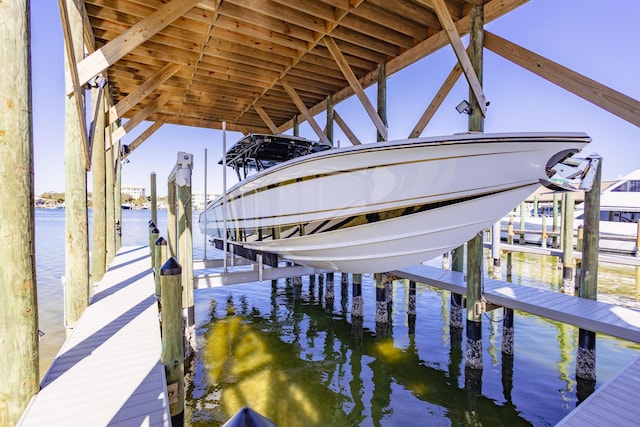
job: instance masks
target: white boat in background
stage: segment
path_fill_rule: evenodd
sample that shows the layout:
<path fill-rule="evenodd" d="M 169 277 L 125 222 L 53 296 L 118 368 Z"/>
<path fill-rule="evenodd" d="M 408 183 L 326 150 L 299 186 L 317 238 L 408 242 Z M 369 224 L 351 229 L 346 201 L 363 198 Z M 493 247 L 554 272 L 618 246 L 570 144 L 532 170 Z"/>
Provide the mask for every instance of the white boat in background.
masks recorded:
<path fill-rule="evenodd" d="M 600 198 L 600 220 L 599 229 L 600 233 L 599 246 L 600 251 L 627 254 L 637 254 L 638 249 L 637 244 L 638 222 L 640 218 L 640 168 L 625 176 L 621 177 L 603 191 Z M 542 230 L 542 216 L 526 215 L 525 220 L 525 230 Z M 574 234 L 576 234 L 579 227 L 583 225 L 584 209 L 576 207 L 574 217 Z M 541 234 L 525 233 L 525 243 L 541 244 Z M 519 213 L 512 213 L 515 230 L 520 228 L 520 220 Z M 552 230 L 551 219 L 548 215 L 545 222 L 548 233 Z M 509 217 L 501 219 L 501 227 L 506 228 L 509 221 Z M 551 246 L 551 238 L 548 238 L 547 245 Z M 503 237 L 506 238 L 506 233 L 502 233 Z"/>
<path fill-rule="evenodd" d="M 208 235 L 222 240 L 226 224 L 228 241 L 250 250 L 272 253 L 301 265 L 352 273 L 384 272 L 425 261 L 455 248 L 501 218 L 555 173 L 551 168 L 581 150 L 591 139 L 583 133 L 522 133 L 492 134 L 472 133 L 436 138 L 421 138 L 332 149 L 319 143 L 283 135 L 249 135 L 239 141 L 226 155 L 226 162 L 244 179 L 228 191 L 226 195 L 212 202 L 200 216 L 200 224 Z M 251 169 L 258 172 L 249 177 Z"/>

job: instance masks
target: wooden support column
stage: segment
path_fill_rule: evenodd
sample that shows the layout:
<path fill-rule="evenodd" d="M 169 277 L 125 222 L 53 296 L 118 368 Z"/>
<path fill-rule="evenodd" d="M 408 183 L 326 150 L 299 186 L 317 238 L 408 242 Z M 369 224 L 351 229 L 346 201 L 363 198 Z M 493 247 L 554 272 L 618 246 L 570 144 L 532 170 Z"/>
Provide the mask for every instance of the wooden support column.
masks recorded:
<path fill-rule="evenodd" d="M 563 195 L 562 210 L 562 234 L 563 256 L 562 292 L 569 294 L 573 294 L 575 289 L 573 247 L 574 241 L 573 237 L 574 219 L 574 195 L 571 191 Z"/>
<path fill-rule="evenodd" d="M 158 226 L 157 211 L 157 190 L 156 173 L 153 171 L 150 175 L 150 194 L 151 202 L 150 200 L 151 206 L 151 220 Z M 205 196 L 206 199 L 206 193 Z"/>
<path fill-rule="evenodd" d="M 167 191 L 167 220 L 168 254 L 171 258 L 177 256 L 177 239 L 176 216 L 176 185 L 175 181 L 169 181 Z"/>
<path fill-rule="evenodd" d="M 94 137 L 92 143 L 92 184 L 93 188 L 92 193 L 92 250 L 91 265 L 92 283 L 100 282 L 106 271 L 107 255 L 106 192 L 106 172 L 105 131 L 105 107 L 106 103 L 101 89 L 92 89 L 92 98 L 97 98 L 93 108 L 97 110 L 95 116 L 95 128 Z"/>
<path fill-rule="evenodd" d="M 334 303 L 335 296 L 334 287 L 334 273 L 329 271 L 326 275 L 326 282 L 325 305 L 325 311 L 332 311 Z"/>
<path fill-rule="evenodd" d="M 326 100 L 327 109 L 326 110 L 326 128 L 325 132 L 329 140 L 335 147 L 334 134 L 334 105 L 331 96 L 328 96 Z"/>
<path fill-rule="evenodd" d="M 559 219 L 558 206 L 559 200 L 558 193 L 554 192 L 553 197 L 553 218 L 552 229 L 553 233 L 559 233 Z M 558 242 L 559 242 L 558 236 L 554 234 L 552 241 L 552 248 L 558 248 L 559 246 Z"/>
<path fill-rule="evenodd" d="M 299 136 L 299 127 L 298 116 L 296 115 L 294 115 L 293 120 L 293 135 L 295 136 Z"/>
<path fill-rule="evenodd" d="M 105 137 L 108 143 L 106 154 L 105 182 L 106 188 L 105 199 L 106 221 L 106 264 L 109 265 L 115 257 L 116 253 L 116 221 L 115 198 L 115 158 L 114 154 L 115 148 L 111 142 L 111 130 L 112 126 L 107 126 L 105 130 Z"/>
<path fill-rule="evenodd" d="M 115 224 L 116 222 L 115 237 L 115 241 L 116 253 L 122 246 L 122 189 L 121 175 L 122 169 L 122 162 L 120 150 L 119 148 L 114 154 L 117 156 L 115 173 L 114 192 Z M 116 146 L 120 147 L 120 143 Z"/>
<path fill-rule="evenodd" d="M 525 205 L 524 201 L 522 202 L 521 202 L 519 207 L 520 217 L 520 224 L 519 229 L 520 231 L 519 244 L 523 245 L 526 243 L 525 234 L 524 229 L 525 231 Z"/>
<path fill-rule="evenodd" d="M 409 329 L 412 334 L 415 330 L 415 324 L 417 312 L 416 307 L 416 281 L 409 281 L 408 300 L 407 316 L 408 318 Z"/>
<path fill-rule="evenodd" d="M 352 318 L 355 317 L 362 318 L 364 311 L 364 302 L 362 294 L 362 274 L 353 274 L 352 279 L 352 303 L 351 314 Z"/>
<path fill-rule="evenodd" d="M 375 322 L 376 322 L 376 334 L 380 337 L 384 337 L 388 334 L 389 315 L 387 297 L 387 281 L 389 280 L 387 275 L 383 273 L 376 273 L 374 276 L 376 295 Z"/>
<path fill-rule="evenodd" d="M 597 169 L 591 190 L 585 192 L 584 211 L 584 237 L 582 255 L 582 267 L 580 277 L 580 285 L 578 291 L 579 297 L 593 300 L 597 300 L 598 263 L 599 245 L 600 199 L 601 187 L 601 158 L 595 158 L 597 165 L 591 165 Z M 596 381 L 596 336 L 594 332 L 579 328 L 579 345 L 576 360 L 576 377 L 591 381 Z"/>
<path fill-rule="evenodd" d="M 388 129 L 387 110 L 387 87 L 386 64 L 379 64 L 378 67 L 377 99 L 377 106 L 378 114 L 380 118 L 384 124 L 385 128 Z M 388 137 L 388 135 L 382 135 L 378 129 L 377 134 L 377 142 L 385 141 Z"/>
<path fill-rule="evenodd" d="M 34 234 L 34 206 L 32 116 L 30 73 L 31 69 L 29 46 L 29 0 L 7 0 L 0 3 L 0 76 L 0 106 L 0 174 L 2 181 L 0 188 L 0 237 L 2 241 L 0 248 L 0 299 L 2 306 L 0 313 L 0 396 L 0 425 L 16 425 L 24 409 L 39 389 L 39 364 L 38 321 Z"/>
<path fill-rule="evenodd" d="M 175 181 L 177 188 L 177 220 L 178 258 L 183 269 L 182 279 L 183 297 L 183 306 L 185 322 L 185 356 L 189 357 L 195 354 L 196 348 L 195 321 L 193 274 L 192 213 L 192 198 L 191 183 L 193 160 L 193 155 L 185 152 L 179 152 L 177 165 L 181 166 L 175 172 Z"/>
<path fill-rule="evenodd" d="M 65 307 L 64 321 L 68 335 L 89 303 L 89 261 L 86 158 L 85 151 L 82 145 L 84 129 L 77 107 L 75 97 L 81 95 L 75 92 L 66 98 L 65 107 L 65 142 L 64 146 L 65 180 Z M 66 0 L 69 13 L 69 25 L 73 46 L 69 47 L 75 54 L 76 58 L 82 58 L 84 53 L 83 42 L 83 21 L 78 11 L 80 5 L 73 0 Z M 65 60 L 66 69 L 69 74 L 69 60 Z"/>
<path fill-rule="evenodd" d="M 467 368 L 478 370 L 483 368 L 482 357 L 482 337 L 481 322 L 483 309 L 482 298 L 482 278 L 483 240 L 482 233 L 479 233 L 467 243 L 467 284 L 466 363 Z M 471 63 L 481 85 L 482 80 L 483 56 L 484 8 L 481 4 L 471 8 L 471 26 L 469 51 Z M 480 103 L 485 104 L 484 98 L 480 100 L 476 99 L 477 88 L 471 87 L 469 93 L 471 110 L 468 123 L 469 132 L 483 132 L 484 128 L 483 110 Z"/>
<path fill-rule="evenodd" d="M 462 330 L 464 326 L 463 319 L 463 296 L 452 292 L 450 298 L 450 313 L 449 326 L 453 329 Z M 462 273 L 464 269 L 465 245 L 463 245 L 451 251 L 452 265 L 452 271 L 454 271 Z"/>

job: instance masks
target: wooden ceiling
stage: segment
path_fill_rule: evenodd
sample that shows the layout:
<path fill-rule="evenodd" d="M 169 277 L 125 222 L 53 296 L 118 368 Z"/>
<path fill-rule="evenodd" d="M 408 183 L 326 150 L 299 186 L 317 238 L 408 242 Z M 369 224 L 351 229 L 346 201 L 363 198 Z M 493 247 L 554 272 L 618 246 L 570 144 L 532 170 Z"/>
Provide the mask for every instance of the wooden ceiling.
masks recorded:
<path fill-rule="evenodd" d="M 449 35 L 443 30 L 442 11 L 438 15 L 434 6 L 444 5 L 460 36 L 469 33 L 470 10 L 479 0 L 140 0 L 85 0 L 84 18 L 91 23 L 85 29 L 85 43 L 89 54 L 77 67 L 81 85 L 105 67 L 114 105 L 110 112 L 110 121 L 125 117 L 130 123 L 120 136 L 143 121 L 213 128 L 221 128 L 223 120 L 229 129 L 245 132 L 283 132 L 292 127 L 294 115 L 301 120 L 324 111 L 328 95 L 337 103 L 376 82 L 379 65 L 384 64 L 388 76 L 450 43 Z M 511 11 L 527 0 L 485 0 L 485 23 Z"/>

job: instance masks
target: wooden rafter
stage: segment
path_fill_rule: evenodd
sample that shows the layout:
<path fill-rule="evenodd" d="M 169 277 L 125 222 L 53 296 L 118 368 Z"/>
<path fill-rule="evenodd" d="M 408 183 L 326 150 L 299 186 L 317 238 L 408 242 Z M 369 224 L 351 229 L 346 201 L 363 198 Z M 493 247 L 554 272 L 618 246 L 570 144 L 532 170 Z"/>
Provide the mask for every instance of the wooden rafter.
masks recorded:
<path fill-rule="evenodd" d="M 122 138 L 139 124 L 147 119 L 157 110 L 165 104 L 171 99 L 172 95 L 168 93 L 160 96 L 144 108 L 133 117 L 113 132 L 113 139 L 118 140 Z"/>
<path fill-rule="evenodd" d="M 96 75 L 106 69 L 138 46 L 146 41 L 198 4 L 200 0 L 173 0 L 161 7 L 146 18 L 140 21 L 77 64 L 77 71 L 80 85 L 83 85 Z"/>
<path fill-rule="evenodd" d="M 361 142 L 338 113 L 338 112 L 334 110 L 334 120 L 340 127 L 351 143 L 353 145 L 361 145 Z"/>
<path fill-rule="evenodd" d="M 278 132 L 277 126 L 274 123 L 269 116 L 264 110 L 263 108 L 257 105 L 254 105 L 254 108 L 256 111 L 260 116 L 265 123 L 269 128 L 273 134 L 277 134 Z"/>
<path fill-rule="evenodd" d="M 376 127 L 383 139 L 386 140 L 388 136 L 387 128 L 382 120 L 379 116 L 374 106 L 368 98 L 362 86 L 353 72 L 347 61 L 334 40 L 330 37 L 325 37 L 324 41 L 332 56 L 338 65 L 348 82 L 350 86 L 360 101 Z"/>
<path fill-rule="evenodd" d="M 460 64 L 470 87 L 477 100 L 483 116 L 486 114 L 486 99 L 480 82 L 474 70 L 452 18 L 443 0 L 431 0 L 430 3 L 433 3 L 433 6 Z"/>
<path fill-rule="evenodd" d="M 409 135 L 409 138 L 415 138 L 419 137 L 435 113 L 439 108 L 446 97 L 459 78 L 462 73 L 462 69 L 459 63 L 456 64 L 451 71 L 436 94 L 431 102 L 425 110 L 412 131 Z"/>
<path fill-rule="evenodd" d="M 484 44 L 486 48 L 512 62 L 590 102 L 623 119 L 635 125 L 640 127 L 640 102 L 567 68 L 489 32 L 485 32 Z"/>
<path fill-rule="evenodd" d="M 150 126 L 142 133 L 131 143 L 129 145 L 129 152 L 124 154 L 125 158 L 130 154 L 137 148 L 154 133 L 165 123 L 163 120 L 158 120 Z"/>
<path fill-rule="evenodd" d="M 312 128 L 316 133 L 320 140 L 325 143 L 332 144 L 329 140 L 308 110 L 300 97 L 296 92 L 294 88 L 286 81 L 282 80 L 281 84 L 301 113 L 309 123 Z"/>
<path fill-rule="evenodd" d="M 169 63 L 152 76 L 114 106 L 109 109 L 109 118 L 108 125 L 113 123 L 141 101 L 156 90 L 162 84 L 182 68 L 184 65 Z"/>

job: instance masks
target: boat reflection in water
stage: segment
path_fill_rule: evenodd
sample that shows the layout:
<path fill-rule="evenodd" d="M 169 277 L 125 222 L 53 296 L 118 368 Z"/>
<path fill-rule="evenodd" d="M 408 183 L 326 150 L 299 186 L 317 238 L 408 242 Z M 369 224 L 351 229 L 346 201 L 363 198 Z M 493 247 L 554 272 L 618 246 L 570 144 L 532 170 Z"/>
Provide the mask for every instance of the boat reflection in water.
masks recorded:
<path fill-rule="evenodd" d="M 298 264 L 337 271 L 360 273 L 389 271 L 428 260 L 461 245 L 484 228 L 492 225 L 555 173 L 552 168 L 583 148 L 591 140 L 583 133 L 530 133 L 484 134 L 473 133 L 436 138 L 421 138 L 332 149 L 326 145 L 283 135 L 249 135 L 238 142 L 226 155 L 226 163 L 235 169 L 243 180 L 228 191 L 226 195 L 211 203 L 199 218 L 208 235 L 222 240 L 226 221 L 229 239 L 251 250 L 275 253 Z M 251 169 L 258 172 L 250 176 Z"/>

